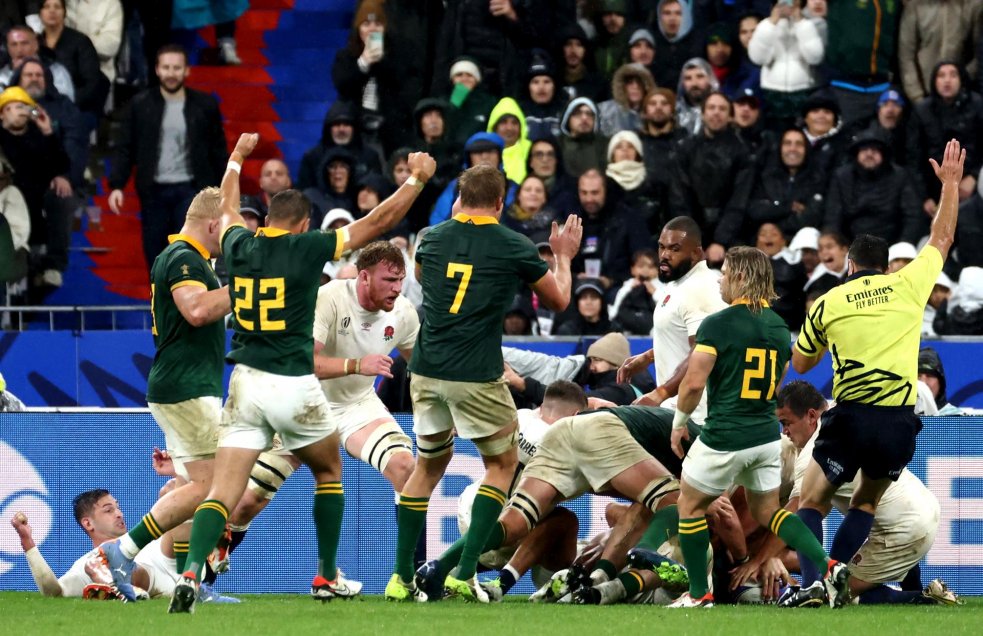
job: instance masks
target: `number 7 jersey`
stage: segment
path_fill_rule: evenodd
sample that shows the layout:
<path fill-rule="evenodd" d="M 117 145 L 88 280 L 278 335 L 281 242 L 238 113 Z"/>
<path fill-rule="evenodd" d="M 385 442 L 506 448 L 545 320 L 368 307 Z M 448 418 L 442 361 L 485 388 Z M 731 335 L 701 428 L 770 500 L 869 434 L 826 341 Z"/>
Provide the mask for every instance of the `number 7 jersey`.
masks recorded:
<path fill-rule="evenodd" d="M 242 226 L 232 226 L 222 236 L 222 249 L 228 271 L 233 315 L 232 324 L 234 331 L 228 360 L 270 373 L 288 376 L 301 376 L 313 373 L 313 328 L 316 300 L 322 268 L 328 260 L 337 260 L 341 255 L 347 234 L 343 231 L 313 232 L 294 234 L 275 228 L 261 228 L 254 234 Z"/>
<path fill-rule="evenodd" d="M 493 217 L 459 214 L 436 226 L 427 233 L 414 257 L 422 271 L 422 282 L 424 317 L 410 365 L 411 371 L 435 379 L 468 382 L 486 382 L 501 378 L 504 369 L 501 349 L 504 318 L 522 284 L 533 284 L 546 275 L 549 266 L 539 257 L 538 251 L 528 238 L 500 225 Z"/>
<path fill-rule="evenodd" d="M 783 319 L 767 306 L 755 313 L 745 304 L 738 301 L 727 308 L 705 318 L 697 332 L 695 351 L 714 355 L 716 360 L 707 382 L 708 412 L 701 437 L 704 444 L 717 451 L 736 451 L 779 440 L 781 436 L 781 428 L 776 416 L 775 392 L 791 355 L 791 335 Z"/>

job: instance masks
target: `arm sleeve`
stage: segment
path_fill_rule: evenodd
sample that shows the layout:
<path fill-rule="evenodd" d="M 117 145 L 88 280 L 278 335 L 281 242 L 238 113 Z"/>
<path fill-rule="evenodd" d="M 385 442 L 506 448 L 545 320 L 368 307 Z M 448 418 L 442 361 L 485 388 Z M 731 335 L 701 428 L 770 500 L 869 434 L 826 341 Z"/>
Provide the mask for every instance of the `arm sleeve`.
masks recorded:
<path fill-rule="evenodd" d="M 718 348 L 724 344 L 725 340 L 716 337 L 715 321 L 711 318 L 702 322 L 696 332 L 695 337 L 695 351 L 706 353 L 716 356 L 718 355 Z"/>
<path fill-rule="evenodd" d="M 805 61 L 810 65 L 815 66 L 822 62 L 824 55 L 824 44 L 814 24 L 808 19 L 803 19 L 794 24 L 793 29 L 798 42 L 799 51 Z M 765 22 L 769 22 L 766 18 Z"/>
<path fill-rule="evenodd" d="M 825 310 L 825 297 L 820 297 L 813 305 L 802 326 L 795 344 L 795 349 L 807 357 L 815 357 L 821 354 L 827 346 L 827 338 L 823 322 L 823 318 Z"/>
<path fill-rule="evenodd" d="M 719 298 L 716 288 L 708 288 L 704 290 L 691 290 L 685 295 L 678 309 L 680 317 L 686 326 L 687 334 L 690 337 L 696 336 L 700 327 L 708 316 L 721 308 L 723 304 L 722 299 L 719 307 L 715 307 L 714 298 Z"/>
<path fill-rule="evenodd" d="M 922 305 L 926 304 L 942 269 L 944 262 L 938 249 L 931 245 L 925 245 L 914 260 L 899 271 L 899 275 L 910 287 L 913 293 L 914 300 Z"/>
<path fill-rule="evenodd" d="M 396 348 L 403 350 L 411 350 L 414 348 L 420 327 L 419 317 L 411 302 L 402 297 L 401 298 L 407 302 L 401 303 L 406 307 L 402 317 L 401 332 L 402 336 L 396 344 Z"/>
<path fill-rule="evenodd" d="M 515 255 L 515 265 L 521 279 L 528 284 L 534 283 L 546 275 L 548 268 L 547 263 L 540 258 L 537 250 L 531 240 L 524 236 L 516 234 L 517 240 L 513 251 Z"/>
<path fill-rule="evenodd" d="M 77 92 L 77 102 L 81 108 L 100 108 L 100 97 L 105 97 L 100 85 L 105 83 L 108 90 L 108 79 L 102 74 L 97 52 L 90 39 L 85 34 L 80 34 L 77 53 L 78 75 L 74 78 Z"/>
<path fill-rule="evenodd" d="M 756 27 L 748 44 L 748 57 L 755 64 L 762 67 L 770 65 L 774 61 L 775 55 L 777 35 L 777 25 L 773 24 L 768 18 L 764 18 Z"/>
<path fill-rule="evenodd" d="M 335 308 L 331 298 L 331 286 L 327 285 L 320 288 L 317 294 L 313 328 L 313 339 L 318 342 L 325 343 L 327 338 L 327 334 L 333 321 L 335 314 Z"/>
<path fill-rule="evenodd" d="M 370 67 L 370 73 L 363 73 L 357 62 L 357 57 L 346 48 L 341 48 L 336 55 L 332 67 L 332 80 L 340 98 L 360 103 L 363 89 L 371 75 L 372 67 Z"/>
<path fill-rule="evenodd" d="M 203 259 L 194 257 L 187 252 L 183 252 L 169 260 L 166 273 L 166 279 L 168 290 L 172 291 L 180 287 L 192 285 L 207 289 Z"/>
<path fill-rule="evenodd" d="M 116 142 L 116 152 L 109 179 L 109 184 L 112 189 L 122 189 L 129 179 L 132 171 L 132 158 L 133 154 L 132 143 L 135 138 L 132 131 L 134 123 L 134 110 L 135 104 L 132 100 L 126 108 L 119 130 L 119 137 Z"/>
<path fill-rule="evenodd" d="M 25 556 L 38 589 L 46 597 L 71 596 L 65 592 L 65 586 L 73 589 L 78 586 L 78 593 L 74 596 L 80 596 L 84 582 L 80 585 L 73 579 L 77 579 L 70 571 L 63 576 L 61 580 L 57 579 L 54 573 L 38 549 L 34 547 L 26 552 Z M 62 585 L 62 580 L 66 586 Z"/>

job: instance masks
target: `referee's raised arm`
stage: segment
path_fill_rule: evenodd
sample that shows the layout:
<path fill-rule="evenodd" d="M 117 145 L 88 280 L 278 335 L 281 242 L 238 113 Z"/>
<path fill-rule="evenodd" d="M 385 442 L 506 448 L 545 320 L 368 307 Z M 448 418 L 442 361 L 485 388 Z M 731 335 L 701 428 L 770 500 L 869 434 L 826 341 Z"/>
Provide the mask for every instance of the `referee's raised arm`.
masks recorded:
<path fill-rule="evenodd" d="M 942 184 L 940 203 L 932 223 L 928 244 L 937 248 L 945 261 L 953 242 L 958 215 L 959 199 L 958 187 L 963 175 L 963 170 L 966 153 L 965 149 L 961 149 L 959 141 L 953 138 L 946 145 L 941 166 L 931 157 L 929 161 Z"/>

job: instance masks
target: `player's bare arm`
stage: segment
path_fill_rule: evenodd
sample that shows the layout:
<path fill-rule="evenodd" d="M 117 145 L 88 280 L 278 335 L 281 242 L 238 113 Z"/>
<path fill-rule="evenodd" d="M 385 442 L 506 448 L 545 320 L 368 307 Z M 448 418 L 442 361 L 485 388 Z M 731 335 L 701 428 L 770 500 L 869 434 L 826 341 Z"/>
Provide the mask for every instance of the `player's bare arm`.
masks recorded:
<path fill-rule="evenodd" d="M 428 153 L 416 152 L 409 155 L 407 161 L 412 176 L 393 194 L 383 201 L 364 217 L 345 227 L 346 237 L 345 250 L 354 250 L 363 246 L 397 225 L 404 217 L 421 191 L 423 186 L 433 175 L 436 169 L 436 162 Z"/>
<path fill-rule="evenodd" d="M 176 306 L 184 319 L 193 327 L 199 327 L 213 323 L 227 315 L 231 312 L 231 297 L 227 286 L 209 291 L 199 285 L 186 285 L 173 290 L 172 295 Z"/>
<path fill-rule="evenodd" d="M 679 388 L 676 414 L 674 418 L 671 440 L 671 448 L 676 455 L 681 458 L 686 455 L 681 442 L 689 440 L 689 434 L 686 424 L 689 417 L 699 404 L 709 376 L 716 362 L 716 356 L 710 353 L 696 350 L 689 357 L 688 368 Z"/>
<path fill-rule="evenodd" d="M 244 221 L 239 212 L 240 193 L 239 178 L 239 170 L 244 162 L 255 148 L 258 143 L 259 137 L 258 133 L 242 133 L 234 149 L 230 155 L 228 164 L 220 186 L 220 207 L 222 211 L 222 218 L 221 237 L 225 232 L 229 227 L 236 225 L 244 225 Z M 239 169 L 235 169 L 237 165 Z"/>
<path fill-rule="evenodd" d="M 636 399 L 635 404 L 657 406 L 661 405 L 665 400 L 678 394 L 680 384 L 685 376 L 688 368 L 690 356 L 686 356 L 677 367 L 670 378 L 664 383 L 658 386 L 651 392 Z M 695 336 L 688 337 L 691 355 L 695 347 Z"/>
<path fill-rule="evenodd" d="M 561 229 L 554 220 L 549 241 L 555 257 L 556 265 L 554 271 L 549 271 L 541 278 L 530 286 L 545 306 L 554 311 L 562 311 L 567 308 L 571 298 L 571 291 L 572 279 L 570 267 L 572 260 L 579 251 L 582 235 L 582 222 L 579 216 L 571 213 Z"/>
<path fill-rule="evenodd" d="M 650 349 L 640 354 L 629 356 L 618 370 L 616 380 L 619 383 L 629 382 L 633 376 L 648 366 L 654 363 L 654 350 Z"/>
<path fill-rule="evenodd" d="M 315 376 L 319 379 L 332 379 L 352 375 L 393 377 L 391 372 L 392 358 L 383 354 L 372 354 L 357 358 L 343 358 L 327 356 L 323 352 L 324 344 L 315 339 L 314 346 L 314 356 Z"/>
<path fill-rule="evenodd" d="M 941 167 L 933 158 L 928 159 L 942 184 L 940 203 L 932 223 L 928 244 L 932 245 L 937 248 L 945 261 L 954 239 L 958 215 L 959 197 L 959 184 L 962 179 L 966 153 L 965 149 L 961 149 L 959 141 L 955 139 L 951 139 L 946 146 Z"/>

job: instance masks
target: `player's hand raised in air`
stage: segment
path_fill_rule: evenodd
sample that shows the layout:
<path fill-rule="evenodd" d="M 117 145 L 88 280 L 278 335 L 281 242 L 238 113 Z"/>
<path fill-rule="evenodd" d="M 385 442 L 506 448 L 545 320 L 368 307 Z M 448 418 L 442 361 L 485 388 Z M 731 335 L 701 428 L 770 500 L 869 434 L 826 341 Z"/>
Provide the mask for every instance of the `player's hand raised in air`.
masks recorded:
<path fill-rule="evenodd" d="M 366 376 L 376 376 L 380 375 L 387 378 L 392 378 L 391 368 L 393 361 L 389 356 L 381 354 L 373 354 L 362 357 L 360 360 L 359 374 Z"/>
<path fill-rule="evenodd" d="M 250 155 L 257 146 L 259 139 L 258 133 L 242 133 L 237 142 L 233 152 L 239 153 L 244 159 Z"/>
<path fill-rule="evenodd" d="M 557 258 L 564 257 L 571 260 L 576 256 L 579 251 L 583 231 L 581 218 L 575 214 L 570 214 L 561 229 L 556 221 L 553 222 L 549 241 L 552 251 Z"/>
<path fill-rule="evenodd" d="M 426 182 L 432 177 L 436 170 L 436 161 L 428 154 L 424 152 L 415 152 L 409 154 L 407 160 L 408 167 L 411 171 L 411 175 L 421 181 Z"/>
<path fill-rule="evenodd" d="M 963 172 L 966 155 L 965 149 L 961 149 L 960 143 L 957 139 L 953 138 L 946 145 L 941 166 L 932 157 L 929 160 L 936 175 L 943 184 L 952 184 L 958 186 L 963 177 Z"/>

